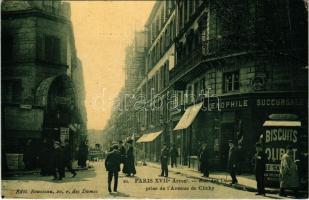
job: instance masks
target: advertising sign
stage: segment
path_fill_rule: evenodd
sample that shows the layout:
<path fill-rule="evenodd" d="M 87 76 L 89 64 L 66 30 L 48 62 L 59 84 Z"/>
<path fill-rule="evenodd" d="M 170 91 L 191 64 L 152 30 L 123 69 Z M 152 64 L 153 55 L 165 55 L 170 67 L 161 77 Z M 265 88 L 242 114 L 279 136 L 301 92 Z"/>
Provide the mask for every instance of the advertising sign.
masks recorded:
<path fill-rule="evenodd" d="M 268 161 L 266 165 L 265 178 L 265 186 L 278 187 L 280 182 L 279 177 L 280 163 L 281 157 L 285 154 L 287 145 L 293 146 L 293 157 L 295 161 L 297 150 L 298 152 L 298 146 L 297 146 L 299 138 L 299 126 L 291 126 L 290 123 L 294 125 L 295 123 L 288 121 L 285 124 L 275 123 L 279 121 L 266 121 L 264 124 L 265 130 L 263 135 L 264 149 L 267 156 Z"/>
<path fill-rule="evenodd" d="M 63 142 L 67 139 L 69 139 L 69 128 L 65 127 L 61 127 L 60 130 L 60 142 L 63 143 L 65 143 Z"/>

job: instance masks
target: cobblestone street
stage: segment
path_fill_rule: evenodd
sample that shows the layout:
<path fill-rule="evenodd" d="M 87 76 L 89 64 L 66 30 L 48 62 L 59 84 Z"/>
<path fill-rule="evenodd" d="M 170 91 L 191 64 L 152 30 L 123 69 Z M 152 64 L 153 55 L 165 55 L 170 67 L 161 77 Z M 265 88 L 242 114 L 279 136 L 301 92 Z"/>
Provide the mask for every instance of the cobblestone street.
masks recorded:
<path fill-rule="evenodd" d="M 249 199 L 256 198 L 268 198 L 261 196 L 256 196 L 255 193 L 242 191 L 222 186 L 185 177 L 171 172 L 168 179 L 159 177 L 160 170 L 158 169 L 146 166 L 137 166 L 137 177 L 126 177 L 121 173 L 120 173 L 118 193 L 109 194 L 107 190 L 107 174 L 101 161 L 96 163 L 92 163 L 94 168 L 87 170 L 79 171 L 77 176 L 73 179 L 67 171 L 66 178 L 62 181 L 52 181 L 52 177 L 43 177 L 36 175 L 13 176 L 8 179 L 3 181 L 2 190 L 5 198 L 245 198 Z M 273 195 L 267 197 L 277 198 L 279 196 Z"/>

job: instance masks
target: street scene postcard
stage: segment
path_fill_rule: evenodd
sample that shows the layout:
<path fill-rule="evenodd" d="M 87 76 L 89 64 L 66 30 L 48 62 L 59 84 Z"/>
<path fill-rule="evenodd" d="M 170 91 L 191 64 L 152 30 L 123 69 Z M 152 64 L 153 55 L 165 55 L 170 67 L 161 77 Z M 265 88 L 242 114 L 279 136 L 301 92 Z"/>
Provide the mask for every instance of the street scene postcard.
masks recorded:
<path fill-rule="evenodd" d="M 111 199 L 118 198 L 141 199 L 308 199 L 308 0 L 125 0 L 112 0 L 1 0 L 1 197 L 11 199 Z"/>

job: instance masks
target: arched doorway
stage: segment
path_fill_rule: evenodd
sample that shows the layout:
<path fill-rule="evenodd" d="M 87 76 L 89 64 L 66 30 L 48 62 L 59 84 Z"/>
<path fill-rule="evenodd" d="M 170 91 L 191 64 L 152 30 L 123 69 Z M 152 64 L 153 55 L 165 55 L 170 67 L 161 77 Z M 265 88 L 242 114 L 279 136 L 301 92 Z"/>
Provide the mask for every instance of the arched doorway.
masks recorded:
<path fill-rule="evenodd" d="M 69 125 L 75 122 L 78 115 L 77 110 L 74 87 L 70 78 L 65 74 L 48 78 L 42 81 L 39 86 L 36 93 L 36 103 L 39 105 L 44 107 L 44 116 L 42 137 L 50 140 L 56 140 L 60 141 L 60 133 L 64 128 L 68 129 Z M 72 136 L 68 138 L 72 141 Z"/>

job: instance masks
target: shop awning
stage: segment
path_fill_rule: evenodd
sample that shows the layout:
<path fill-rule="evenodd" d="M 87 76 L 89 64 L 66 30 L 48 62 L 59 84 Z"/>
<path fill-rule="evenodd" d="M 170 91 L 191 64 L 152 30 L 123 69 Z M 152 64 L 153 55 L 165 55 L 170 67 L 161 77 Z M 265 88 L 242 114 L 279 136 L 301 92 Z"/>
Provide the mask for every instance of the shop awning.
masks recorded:
<path fill-rule="evenodd" d="M 271 120 L 273 121 L 268 120 L 270 121 L 265 121 L 263 125 L 264 126 L 280 126 L 295 127 L 299 127 L 301 126 L 301 122 L 299 121 L 275 121 Z"/>
<path fill-rule="evenodd" d="M 141 138 L 140 138 L 136 141 L 139 143 L 150 142 L 152 141 L 160 135 L 163 131 L 158 131 L 160 132 L 155 132 L 142 135 Z"/>
<path fill-rule="evenodd" d="M 196 117 L 200 110 L 203 104 L 203 102 L 201 102 L 201 103 L 193 105 L 187 108 L 185 112 L 174 129 L 175 130 L 179 130 L 188 128 L 192 123 Z"/>

